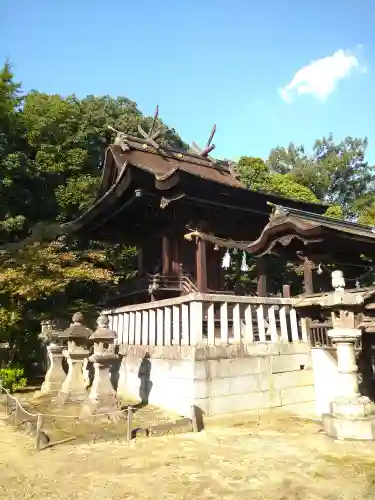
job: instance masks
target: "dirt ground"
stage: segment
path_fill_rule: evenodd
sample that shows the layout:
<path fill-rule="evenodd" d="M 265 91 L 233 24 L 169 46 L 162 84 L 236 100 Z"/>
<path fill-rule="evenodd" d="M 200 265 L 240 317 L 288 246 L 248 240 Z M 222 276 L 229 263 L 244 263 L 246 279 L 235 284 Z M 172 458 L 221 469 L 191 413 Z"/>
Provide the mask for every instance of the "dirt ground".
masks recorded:
<path fill-rule="evenodd" d="M 197 499 L 256 500 L 302 500 L 375 499 L 375 443 L 346 443 L 332 441 L 323 434 L 319 424 L 313 422 L 269 416 L 261 419 L 260 423 L 237 417 L 212 423 L 201 433 L 144 439 L 129 444 L 115 440 L 91 443 L 71 442 L 38 452 L 34 451 L 32 439 L 0 421 L 0 499 L 15 500 L 41 499 L 50 500 L 90 499 L 95 500 Z"/>

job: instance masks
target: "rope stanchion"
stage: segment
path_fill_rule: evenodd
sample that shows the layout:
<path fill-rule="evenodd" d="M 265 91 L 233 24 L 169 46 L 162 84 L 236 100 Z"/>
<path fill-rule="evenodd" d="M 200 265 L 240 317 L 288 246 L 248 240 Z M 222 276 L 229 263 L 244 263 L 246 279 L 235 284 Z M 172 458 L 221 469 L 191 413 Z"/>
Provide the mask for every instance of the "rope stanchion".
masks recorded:
<path fill-rule="evenodd" d="M 24 408 L 17 398 L 11 394 L 9 390 L 0 385 L 0 392 L 5 394 L 5 421 L 11 417 L 12 424 L 17 426 L 24 422 L 28 422 L 35 425 L 35 449 L 40 451 L 41 447 L 43 430 L 41 429 L 47 420 L 76 420 L 83 420 L 85 419 L 77 415 L 58 415 L 51 413 L 44 413 L 38 412 L 32 413 Z M 111 417 L 116 415 L 128 413 L 128 428 L 127 433 L 129 437 L 129 424 L 130 426 L 130 440 L 132 435 L 132 407 L 130 407 L 109 413 L 102 413 L 93 415 L 93 417 Z M 13 405 L 14 410 L 10 409 Z M 130 425 L 129 422 L 129 415 L 130 417 Z"/>
<path fill-rule="evenodd" d="M 127 409 L 127 439 L 129 443 L 132 439 L 132 428 L 133 412 L 133 408 L 132 406 L 128 406 Z"/>

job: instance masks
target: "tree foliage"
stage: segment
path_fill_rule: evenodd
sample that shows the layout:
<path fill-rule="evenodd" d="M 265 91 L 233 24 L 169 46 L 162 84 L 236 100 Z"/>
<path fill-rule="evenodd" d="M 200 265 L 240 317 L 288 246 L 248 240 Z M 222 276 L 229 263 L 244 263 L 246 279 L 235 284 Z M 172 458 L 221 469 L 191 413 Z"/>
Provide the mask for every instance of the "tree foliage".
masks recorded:
<path fill-rule="evenodd" d="M 9 63 L 0 72 L 0 267 L 0 339 L 10 342 L 12 362 L 30 360 L 38 344 L 36 340 L 40 321 L 44 314 L 69 315 L 78 308 L 91 312 L 104 296 L 114 290 L 118 280 L 132 274 L 135 250 L 120 245 L 112 246 L 92 241 L 81 247 L 79 243 L 59 234 L 60 223 L 74 219 L 91 204 L 100 180 L 100 168 L 105 150 L 113 135 L 108 126 L 135 134 L 138 126 L 148 127 L 153 118 L 143 116 L 134 102 L 124 97 L 113 98 L 88 96 L 82 100 L 73 95 L 65 97 L 33 91 L 23 96 L 20 84 L 15 83 Z M 165 129 L 165 143 L 180 148 L 186 147 L 177 133 L 160 122 L 160 126 Z M 46 231 L 52 232 L 52 243 L 42 243 Z M 33 229 L 34 235 L 29 245 L 24 246 L 25 238 Z M 17 246 L 18 241 L 24 241 L 22 246 Z"/>
<path fill-rule="evenodd" d="M 285 198 L 289 198 L 309 202 L 318 202 L 319 200 L 309 188 L 304 185 L 297 182 L 290 173 L 281 173 L 271 170 L 263 160 L 259 158 L 247 157 L 241 157 L 237 165 L 237 171 L 240 178 L 245 185 L 250 189 L 256 191 L 262 191 L 266 193 L 273 193 Z"/>
<path fill-rule="evenodd" d="M 338 143 L 334 142 L 332 135 L 315 141 L 312 154 L 307 156 L 303 147 L 291 144 L 286 148 L 278 147 L 272 150 L 266 163 L 271 171 L 289 175 L 299 184 L 309 188 L 315 194 L 318 199 L 340 207 L 344 217 L 366 221 L 374 221 L 371 206 L 375 202 L 374 193 L 374 166 L 370 165 L 365 159 L 367 144 L 367 139 L 348 137 Z"/>
<path fill-rule="evenodd" d="M 375 202 L 374 169 L 365 159 L 367 140 L 346 137 L 343 141 L 336 144 L 331 136 L 316 141 L 311 155 L 307 155 L 303 146 L 296 146 L 291 142 L 287 148 L 277 147 L 271 151 L 266 161 L 259 158 L 249 157 L 242 157 L 237 164 L 237 174 L 242 181 L 249 189 L 277 194 L 282 197 L 311 202 L 324 202 L 329 204 L 325 213 L 328 217 L 353 220 L 375 226 Z M 286 282 L 292 283 L 297 286 L 295 269 L 288 267 L 279 259 L 268 259 L 268 274 L 273 285 L 279 281 L 280 288 L 280 277 Z M 252 268 L 245 279 L 251 279 L 256 271 Z"/>
<path fill-rule="evenodd" d="M 78 308 L 92 313 L 105 294 L 113 293 L 119 280 L 133 274 L 135 250 L 121 245 L 108 245 L 93 241 L 82 244 L 61 233 L 61 223 L 71 221 L 89 207 L 97 190 L 105 148 L 111 142 L 112 134 L 108 126 L 135 135 L 139 125 L 147 129 L 154 118 L 142 115 L 135 102 L 125 97 L 89 96 L 81 99 L 74 95 L 65 97 L 34 91 L 24 94 L 20 85 L 14 79 L 10 65 L 6 63 L 0 71 L 0 340 L 10 342 L 11 362 L 33 361 L 39 344 L 37 339 L 43 314 L 69 315 Z M 373 169 L 365 159 L 367 141 L 348 137 L 336 144 L 331 136 L 316 141 L 311 155 L 306 154 L 303 147 L 291 144 L 286 148 L 277 147 L 271 151 L 267 160 L 242 156 L 236 167 L 238 175 L 249 189 L 310 202 L 326 201 L 332 204 L 325 213 L 331 217 L 350 217 L 375 226 L 375 197 Z M 177 133 L 159 120 L 159 125 L 164 131 L 164 143 L 184 150 L 186 146 Z M 278 276 L 285 276 L 277 263 L 272 263 Z M 43 243 L 47 234 L 50 243 Z"/>

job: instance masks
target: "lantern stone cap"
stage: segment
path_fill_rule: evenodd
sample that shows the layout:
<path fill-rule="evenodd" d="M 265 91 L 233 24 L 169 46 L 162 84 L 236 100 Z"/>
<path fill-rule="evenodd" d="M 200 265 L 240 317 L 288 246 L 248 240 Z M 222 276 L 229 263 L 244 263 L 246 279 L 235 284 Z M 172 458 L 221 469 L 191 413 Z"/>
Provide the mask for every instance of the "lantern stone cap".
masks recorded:
<path fill-rule="evenodd" d="M 97 322 L 97 329 L 93 332 L 89 338 L 89 340 L 95 341 L 99 341 L 101 340 L 105 341 L 114 340 L 117 336 L 116 332 L 109 328 L 109 319 L 107 315 L 103 314 L 98 317 Z"/>
<path fill-rule="evenodd" d="M 57 323 L 56 321 L 52 320 L 44 320 L 42 321 L 41 322 L 41 332 L 38 336 L 38 338 L 44 342 L 51 342 L 55 341 L 59 339 L 61 333 L 61 329 L 58 328 Z"/>
<path fill-rule="evenodd" d="M 359 329 L 346 328 L 334 327 L 336 328 L 329 329 L 327 332 L 328 337 L 332 339 L 333 341 L 342 339 L 340 340 L 344 341 L 347 339 L 355 339 L 361 336 L 363 332 Z"/>
<path fill-rule="evenodd" d="M 77 338 L 84 339 L 88 339 L 92 333 L 92 330 L 84 325 L 84 318 L 82 313 L 76 312 L 72 318 L 72 322 L 70 326 L 60 333 L 60 338 L 67 339 L 72 339 Z"/>

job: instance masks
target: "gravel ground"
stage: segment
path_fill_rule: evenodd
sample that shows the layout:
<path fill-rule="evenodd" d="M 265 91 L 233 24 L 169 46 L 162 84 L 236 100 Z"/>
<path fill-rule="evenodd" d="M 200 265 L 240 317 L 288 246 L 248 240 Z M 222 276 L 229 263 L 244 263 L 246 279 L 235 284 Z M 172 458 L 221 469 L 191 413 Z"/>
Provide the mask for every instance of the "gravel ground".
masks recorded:
<path fill-rule="evenodd" d="M 23 499 L 66 500 L 74 499 L 107 500 L 183 499 L 268 500 L 304 500 L 375 499 L 375 443 L 345 443 L 335 442 L 326 437 L 317 423 L 293 419 L 265 418 L 260 422 L 232 419 L 211 425 L 202 433 L 144 439 L 129 444 L 115 440 L 92 443 L 72 442 L 36 452 L 30 438 L 0 421 L 0 499 L 15 500 Z"/>

